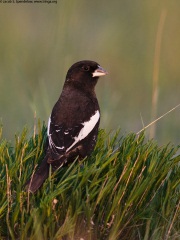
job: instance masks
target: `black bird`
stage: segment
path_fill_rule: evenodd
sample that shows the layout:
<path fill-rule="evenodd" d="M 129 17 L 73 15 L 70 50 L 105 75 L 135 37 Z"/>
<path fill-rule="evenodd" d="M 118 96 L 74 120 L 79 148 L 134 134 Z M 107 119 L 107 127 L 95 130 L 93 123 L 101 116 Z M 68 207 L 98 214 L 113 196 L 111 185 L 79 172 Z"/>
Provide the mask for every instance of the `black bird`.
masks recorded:
<path fill-rule="evenodd" d="M 91 154 L 95 146 L 97 138 L 100 119 L 100 110 L 95 91 L 95 86 L 99 77 L 107 74 L 107 72 L 97 63 L 93 61 L 85 60 L 73 64 L 69 70 L 68 70 L 62 92 L 58 100 L 54 106 L 49 119 L 47 132 L 48 138 L 48 144 L 45 157 L 36 172 L 31 177 L 26 186 L 26 190 L 27 190 L 33 193 L 37 191 L 46 179 L 48 177 L 50 164 L 51 164 L 53 172 L 63 166 L 71 162 L 77 158 L 82 159 Z"/>

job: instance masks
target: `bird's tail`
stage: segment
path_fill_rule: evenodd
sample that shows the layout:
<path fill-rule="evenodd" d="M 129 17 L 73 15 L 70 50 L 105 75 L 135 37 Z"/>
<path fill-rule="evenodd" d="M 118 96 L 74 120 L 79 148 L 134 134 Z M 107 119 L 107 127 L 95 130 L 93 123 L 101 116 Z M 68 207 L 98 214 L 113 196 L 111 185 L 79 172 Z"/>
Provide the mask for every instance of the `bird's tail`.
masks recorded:
<path fill-rule="evenodd" d="M 25 187 L 26 191 L 28 191 L 34 193 L 37 191 L 48 177 L 49 173 L 49 170 L 50 164 L 48 163 L 47 162 L 48 157 L 47 154 L 41 163 L 39 167 L 31 177 L 29 181 L 27 182 Z"/>

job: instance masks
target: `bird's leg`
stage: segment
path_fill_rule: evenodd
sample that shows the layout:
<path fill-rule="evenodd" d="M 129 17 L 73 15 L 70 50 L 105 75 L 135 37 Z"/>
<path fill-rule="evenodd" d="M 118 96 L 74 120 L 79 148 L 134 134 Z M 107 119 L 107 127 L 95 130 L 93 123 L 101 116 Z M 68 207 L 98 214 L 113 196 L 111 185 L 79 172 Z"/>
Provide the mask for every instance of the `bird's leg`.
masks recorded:
<path fill-rule="evenodd" d="M 66 153 L 58 158 L 54 159 L 48 158 L 47 162 L 52 165 L 53 172 L 58 169 L 72 162 L 78 157 L 79 160 L 80 150 L 80 146 L 77 147 Z"/>

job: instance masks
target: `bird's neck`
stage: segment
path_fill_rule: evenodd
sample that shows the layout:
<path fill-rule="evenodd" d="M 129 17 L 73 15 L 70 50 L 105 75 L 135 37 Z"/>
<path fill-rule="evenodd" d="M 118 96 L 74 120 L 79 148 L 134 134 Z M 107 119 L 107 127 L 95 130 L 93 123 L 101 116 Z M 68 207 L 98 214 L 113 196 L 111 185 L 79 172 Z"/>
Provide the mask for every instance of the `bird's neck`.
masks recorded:
<path fill-rule="evenodd" d="M 77 81 L 73 82 L 74 81 L 67 81 L 69 82 L 65 82 L 63 89 L 63 90 L 68 89 L 75 90 L 82 93 L 83 94 L 94 97 L 96 97 L 95 91 L 95 87 L 96 83 L 88 84 L 82 84 L 82 83 Z"/>

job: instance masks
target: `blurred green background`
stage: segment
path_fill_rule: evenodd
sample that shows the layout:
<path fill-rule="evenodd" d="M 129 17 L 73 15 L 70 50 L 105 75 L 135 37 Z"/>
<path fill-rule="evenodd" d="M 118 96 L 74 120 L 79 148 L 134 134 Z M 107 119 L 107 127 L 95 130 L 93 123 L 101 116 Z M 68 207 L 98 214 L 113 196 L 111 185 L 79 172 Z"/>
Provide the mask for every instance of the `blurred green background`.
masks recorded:
<path fill-rule="evenodd" d="M 97 93 L 101 109 L 101 127 L 110 130 L 121 128 L 123 133 L 137 132 L 151 121 L 152 86 L 155 45 L 159 20 L 163 10 L 167 11 L 163 28 L 159 72 L 159 95 L 157 107 L 157 116 L 161 115 L 180 103 L 180 0 L 165 1 L 153 0 L 149 1 L 145 0 L 105 0 L 101 1 L 89 0 L 58 0 L 57 4 L 0 3 L 0 87 L 1 91 L 0 100 L 0 116 L 3 126 L 3 138 L 12 139 L 15 133 L 21 132 L 22 128 L 26 124 L 32 133 L 34 121 L 34 112 L 36 111 L 37 117 L 47 122 L 51 110 L 61 91 L 67 70 L 74 62 L 85 59 L 96 61 L 109 72 L 109 75 L 100 79 L 97 88 Z M 155 137 L 160 144 L 164 144 L 170 141 L 180 144 L 180 107 L 157 123 L 156 133 Z"/>

